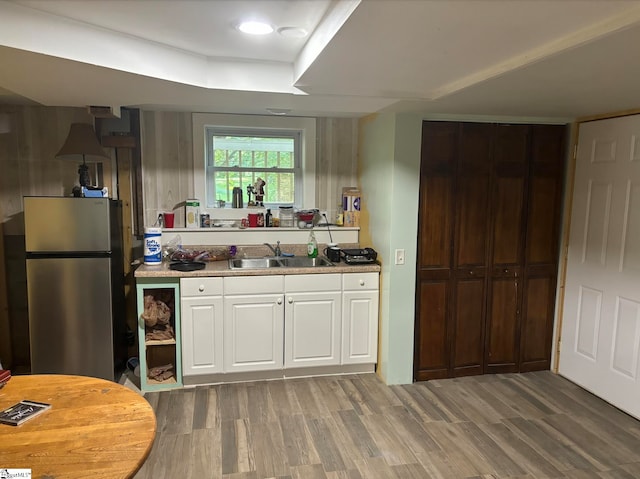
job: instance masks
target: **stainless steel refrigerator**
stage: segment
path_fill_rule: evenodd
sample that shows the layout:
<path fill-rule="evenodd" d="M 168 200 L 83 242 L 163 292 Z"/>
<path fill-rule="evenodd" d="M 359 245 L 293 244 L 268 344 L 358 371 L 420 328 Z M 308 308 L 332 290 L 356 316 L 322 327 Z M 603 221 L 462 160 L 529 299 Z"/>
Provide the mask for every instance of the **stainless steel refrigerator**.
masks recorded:
<path fill-rule="evenodd" d="M 24 197 L 24 208 L 31 372 L 84 375 L 113 380 L 117 380 L 126 363 L 127 352 L 122 239 L 121 202 L 103 198 L 48 197 Z"/>

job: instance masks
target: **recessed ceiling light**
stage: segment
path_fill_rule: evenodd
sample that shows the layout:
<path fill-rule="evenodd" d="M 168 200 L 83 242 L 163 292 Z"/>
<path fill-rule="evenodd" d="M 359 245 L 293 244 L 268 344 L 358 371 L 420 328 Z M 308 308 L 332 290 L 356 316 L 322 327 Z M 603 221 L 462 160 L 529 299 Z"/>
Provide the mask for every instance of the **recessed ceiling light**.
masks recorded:
<path fill-rule="evenodd" d="M 302 38 L 306 37 L 308 33 L 305 29 L 298 27 L 293 27 L 282 27 L 277 30 L 280 35 L 284 37 L 291 38 Z"/>
<path fill-rule="evenodd" d="M 255 21 L 246 21 L 248 22 L 243 22 L 238 25 L 238 29 L 244 33 L 248 34 L 257 35 L 263 35 L 268 34 L 273 32 L 273 27 L 267 23 Z"/>

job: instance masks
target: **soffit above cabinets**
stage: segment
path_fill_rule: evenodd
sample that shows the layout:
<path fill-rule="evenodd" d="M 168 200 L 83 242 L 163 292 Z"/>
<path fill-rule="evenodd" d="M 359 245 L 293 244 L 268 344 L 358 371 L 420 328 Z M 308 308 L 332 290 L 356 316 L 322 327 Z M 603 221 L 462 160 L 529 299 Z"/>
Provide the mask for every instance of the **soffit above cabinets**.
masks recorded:
<path fill-rule="evenodd" d="M 4 67 L 0 75 L 0 102 L 72 106 L 94 104 L 183 111 L 266 114 L 267 109 L 285 109 L 298 116 L 361 116 L 380 111 L 425 112 L 434 115 L 501 115 L 505 116 L 569 118 L 638 107 L 637 79 L 640 75 L 640 2 L 576 0 L 558 1 L 432 0 L 249 0 L 183 1 L 99 0 L 80 2 L 69 0 L 9 0 L 0 2 L 0 60 Z M 235 28 L 243 17 L 262 19 L 275 26 L 274 34 L 248 38 Z M 276 32 L 283 27 L 299 27 L 309 32 L 305 38 L 286 38 Z"/>

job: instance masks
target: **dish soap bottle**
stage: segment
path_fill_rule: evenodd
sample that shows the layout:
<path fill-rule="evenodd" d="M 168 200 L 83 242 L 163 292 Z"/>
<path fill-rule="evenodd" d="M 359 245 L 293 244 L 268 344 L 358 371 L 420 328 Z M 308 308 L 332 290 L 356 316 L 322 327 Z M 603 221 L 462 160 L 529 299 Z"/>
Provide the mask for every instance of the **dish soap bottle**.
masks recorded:
<path fill-rule="evenodd" d="M 308 257 L 312 258 L 316 258 L 318 255 L 318 247 L 316 239 L 313 230 L 311 230 L 309 236 L 307 246 L 307 251 Z"/>

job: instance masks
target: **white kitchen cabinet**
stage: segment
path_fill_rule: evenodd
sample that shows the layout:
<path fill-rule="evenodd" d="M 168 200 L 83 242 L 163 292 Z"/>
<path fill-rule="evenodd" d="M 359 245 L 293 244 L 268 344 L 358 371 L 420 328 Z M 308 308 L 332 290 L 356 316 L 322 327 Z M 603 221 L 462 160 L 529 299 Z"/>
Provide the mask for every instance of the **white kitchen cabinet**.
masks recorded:
<path fill-rule="evenodd" d="M 224 277 L 224 369 L 225 373 L 283 369 L 283 331 L 284 323 L 283 276 Z"/>
<path fill-rule="evenodd" d="M 343 277 L 342 310 L 342 364 L 377 363 L 379 283 L 379 273 L 344 273 Z"/>
<path fill-rule="evenodd" d="M 284 368 L 340 365 L 341 343 L 341 274 L 330 274 L 314 275 L 305 275 L 285 276 L 284 353 Z"/>
<path fill-rule="evenodd" d="M 184 377 L 190 376 L 223 372 L 223 278 L 208 277 L 206 278 L 181 278 L 180 283 L 181 290 L 182 334 L 182 364 Z"/>
<path fill-rule="evenodd" d="M 181 281 L 183 326 L 183 358 L 185 377 L 209 374 L 225 374 L 259 372 L 272 372 L 286 376 L 287 370 L 307 374 L 307 368 L 322 367 L 324 371 L 340 372 L 341 365 L 374 365 L 377 359 L 378 305 L 378 273 L 329 273 L 325 274 L 246 276 L 216 278 L 191 278 Z"/>

